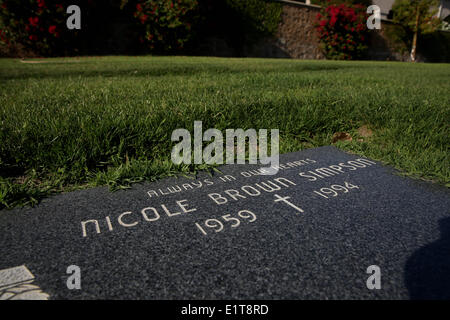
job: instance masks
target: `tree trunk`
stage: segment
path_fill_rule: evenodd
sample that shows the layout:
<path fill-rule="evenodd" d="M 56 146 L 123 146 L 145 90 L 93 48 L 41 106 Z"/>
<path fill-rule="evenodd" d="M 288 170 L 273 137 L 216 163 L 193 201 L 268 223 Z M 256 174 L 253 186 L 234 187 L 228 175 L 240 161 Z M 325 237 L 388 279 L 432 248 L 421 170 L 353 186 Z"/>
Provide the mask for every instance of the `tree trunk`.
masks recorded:
<path fill-rule="evenodd" d="M 417 41 L 419 29 L 420 15 L 419 5 L 417 5 L 416 8 L 416 20 L 414 34 L 412 46 L 411 55 L 411 61 L 414 62 L 416 61 L 416 55 Z"/>

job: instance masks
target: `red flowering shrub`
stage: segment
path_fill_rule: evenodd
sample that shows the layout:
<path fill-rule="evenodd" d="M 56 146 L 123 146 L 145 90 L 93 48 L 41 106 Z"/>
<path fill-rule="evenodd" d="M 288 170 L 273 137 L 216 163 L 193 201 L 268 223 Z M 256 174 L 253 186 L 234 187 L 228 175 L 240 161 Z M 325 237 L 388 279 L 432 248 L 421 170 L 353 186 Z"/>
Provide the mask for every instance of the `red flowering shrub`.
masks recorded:
<path fill-rule="evenodd" d="M 197 15 L 198 5 L 198 0 L 137 0 L 136 9 L 134 15 L 142 26 L 142 35 L 140 39 L 141 43 L 147 43 L 150 49 L 157 51 L 172 51 L 183 48 L 187 41 L 191 38 L 192 32 L 192 25 L 195 21 Z"/>
<path fill-rule="evenodd" d="M 321 12 L 317 15 L 316 27 L 323 50 L 327 58 L 332 59 L 355 59 L 362 58 L 368 47 L 367 43 L 368 37 L 368 30 L 366 26 L 367 16 L 365 7 L 361 5 L 348 5 L 344 4 L 336 5 L 333 4 L 322 8 Z"/>
<path fill-rule="evenodd" d="M 2 22 L 0 34 L 0 41 L 4 44 L 9 44 L 13 42 L 21 44 L 38 54 L 55 54 L 60 53 L 64 47 L 64 43 L 69 40 L 67 36 L 62 40 L 63 33 L 67 33 L 66 22 L 67 16 L 65 10 L 69 1 L 63 0 L 52 1 L 48 0 L 0 0 L 0 17 Z"/>

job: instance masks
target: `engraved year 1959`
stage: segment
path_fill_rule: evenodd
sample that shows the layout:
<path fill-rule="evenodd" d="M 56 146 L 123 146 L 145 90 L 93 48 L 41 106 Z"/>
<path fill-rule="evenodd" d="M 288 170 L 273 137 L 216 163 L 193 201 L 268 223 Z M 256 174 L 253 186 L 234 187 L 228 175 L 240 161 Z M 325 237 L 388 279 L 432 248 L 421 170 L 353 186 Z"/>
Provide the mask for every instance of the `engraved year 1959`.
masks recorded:
<path fill-rule="evenodd" d="M 231 228 L 235 228 L 241 226 L 241 220 L 250 223 L 254 222 L 257 218 L 255 214 L 248 210 L 240 210 L 235 217 L 230 214 L 228 214 L 221 216 L 221 220 L 219 219 L 208 219 L 201 223 L 195 223 L 198 229 L 202 234 L 206 236 L 208 234 L 206 230 L 210 229 L 217 233 L 223 231 L 225 228 L 225 223 Z M 223 220 L 224 222 L 220 221 Z"/>

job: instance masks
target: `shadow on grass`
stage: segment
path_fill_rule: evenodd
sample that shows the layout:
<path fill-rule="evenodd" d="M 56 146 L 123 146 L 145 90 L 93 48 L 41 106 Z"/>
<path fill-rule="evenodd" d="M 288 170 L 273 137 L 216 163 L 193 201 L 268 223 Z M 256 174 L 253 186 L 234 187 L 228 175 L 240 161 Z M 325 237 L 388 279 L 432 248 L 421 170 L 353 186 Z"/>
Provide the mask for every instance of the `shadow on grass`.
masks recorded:
<path fill-rule="evenodd" d="M 173 76 L 189 76 L 199 74 L 231 74 L 254 73 L 254 72 L 267 74 L 274 73 L 294 73 L 299 72 L 328 71 L 335 71 L 343 69 L 356 69 L 363 68 L 363 66 L 338 64 L 319 65 L 313 64 L 305 64 L 284 66 L 282 65 L 278 68 L 273 66 L 262 68 L 258 65 L 252 66 L 252 65 L 241 67 L 230 67 L 218 65 L 204 65 L 200 64 L 194 65 L 172 65 L 160 66 L 136 65 L 124 68 L 122 63 L 118 64 L 116 69 L 112 69 L 115 67 L 114 62 L 102 64 L 70 63 L 65 64 L 68 68 L 62 68 L 63 62 L 27 64 L 15 69 L 13 73 L 5 71 L 0 72 L 0 80 L 6 80 L 29 79 L 58 79 L 74 77 L 80 77 L 84 78 L 95 77 L 150 77 Z M 57 64 L 57 68 L 52 67 Z"/>

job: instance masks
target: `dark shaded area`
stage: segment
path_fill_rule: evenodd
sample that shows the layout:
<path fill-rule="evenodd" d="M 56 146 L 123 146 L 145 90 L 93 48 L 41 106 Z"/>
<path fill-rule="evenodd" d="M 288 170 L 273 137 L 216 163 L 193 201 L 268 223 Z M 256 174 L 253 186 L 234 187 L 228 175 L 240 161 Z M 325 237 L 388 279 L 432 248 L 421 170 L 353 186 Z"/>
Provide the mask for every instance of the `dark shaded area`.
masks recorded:
<path fill-rule="evenodd" d="M 150 50 L 147 44 L 142 38 L 145 34 L 145 28 L 134 15 L 138 1 L 130 0 L 123 2 L 119 0 L 72 0 L 70 4 L 78 5 L 81 10 L 81 16 L 82 26 L 81 30 L 73 30 L 66 32 L 57 45 L 54 46 L 51 52 L 42 52 L 37 49 L 20 43 L 15 44 L 21 48 L 11 48 L 9 55 L 30 56 L 42 56 L 107 55 L 172 54 L 208 55 L 225 56 L 244 56 L 248 47 L 271 34 L 265 30 L 279 24 L 274 22 L 279 14 L 274 8 L 281 8 L 281 5 L 265 0 L 258 0 L 249 1 L 244 5 L 237 5 L 235 0 L 198 0 L 198 15 L 189 18 L 192 25 L 191 38 L 186 44 L 185 48 L 171 51 Z M 8 52 L 0 52 L 0 55 L 8 55 Z M 69 4 L 63 3 L 64 8 Z"/>
<path fill-rule="evenodd" d="M 439 226 L 442 237 L 438 240 L 417 250 L 408 260 L 405 267 L 405 282 L 410 294 L 411 299 L 420 300 L 446 300 L 450 299 L 450 218 L 446 218 L 439 221 Z"/>
<path fill-rule="evenodd" d="M 423 55 L 427 62 L 450 62 L 450 32 L 437 31 L 430 34 L 423 35 L 419 38 L 418 47 L 418 53 Z"/>
<path fill-rule="evenodd" d="M 252 17 L 251 10 L 246 11 L 233 5 L 233 1 L 221 0 L 199 0 L 199 7 L 201 19 L 196 30 L 196 34 L 188 50 L 191 53 L 201 55 L 230 56 L 235 56 L 239 57 L 246 56 L 246 50 L 253 45 L 265 37 L 271 36 L 270 32 L 265 28 L 258 29 L 258 25 L 264 24 L 268 24 L 268 21 L 257 21 L 257 14 L 255 10 Z M 269 1 L 261 0 L 259 6 L 265 6 Z M 270 10 L 265 14 L 276 15 L 276 10 Z M 247 3 L 247 6 L 252 7 L 252 3 Z M 266 15 L 265 19 L 269 19 Z"/>
<path fill-rule="evenodd" d="M 41 45 L 36 46 L 23 39 L 16 42 L 9 46 L 0 47 L 0 56 L 11 57 L 62 56 L 93 55 L 107 55 L 170 54 L 181 54 L 231 56 L 245 56 L 249 46 L 267 36 L 267 24 L 272 26 L 277 25 L 273 19 L 278 13 L 270 9 L 280 5 L 266 0 L 256 0 L 248 1 L 244 6 L 236 6 L 237 0 L 199 0 L 198 9 L 200 15 L 190 18 L 192 26 L 191 38 L 183 50 L 166 51 L 150 50 L 142 38 L 145 33 L 145 28 L 134 15 L 138 1 L 134 0 L 123 1 L 119 0 L 100 0 L 96 1 L 88 0 L 60 0 L 64 9 L 70 4 L 78 5 L 81 9 L 82 29 L 67 31 L 64 22 L 58 22 L 57 26 L 66 32 L 50 44 L 50 48 L 43 49 Z M 31 6 L 15 6 L 10 15 L 2 18 L 8 20 L 18 12 L 25 12 L 23 16 L 28 17 Z M 262 15 L 258 8 L 265 8 L 266 4 L 268 9 Z M 272 16 L 271 23 L 267 23 L 268 16 Z M 64 14 L 65 19 L 69 16 Z"/>
<path fill-rule="evenodd" d="M 255 72 L 268 74 L 273 73 L 283 73 L 323 71 L 334 71 L 344 69 L 358 69 L 365 68 L 364 66 L 344 65 L 309 65 L 303 64 L 294 66 L 284 69 L 276 69 L 272 68 L 255 70 L 251 68 L 232 68 L 220 65 L 214 66 L 202 66 L 201 64 L 189 65 L 155 66 L 145 66 L 137 70 L 135 66 L 130 66 L 124 65 L 124 68 L 118 68 L 114 70 L 96 70 L 81 62 L 77 65 L 77 69 L 64 69 L 54 70 L 41 68 L 31 69 L 25 69 L 24 71 L 13 74 L 0 72 L 0 79 L 4 80 L 21 79 L 62 79 L 70 77 L 81 77 L 85 78 L 92 77 L 119 77 L 126 76 L 141 77 L 148 78 L 146 77 L 176 76 L 189 76 L 203 73 L 226 74 L 242 74 L 246 72 L 253 73 Z M 52 65 L 53 62 L 39 65 Z"/>
<path fill-rule="evenodd" d="M 28 41 L 28 34 L 33 31 L 25 31 L 29 26 L 27 22 L 28 17 L 36 13 L 29 11 L 35 7 L 31 4 L 24 5 L 12 2 L 8 2 L 9 12 L 4 15 L 0 10 L 0 19 L 7 21 L 14 19 L 18 21 L 26 20 L 16 24 L 8 24 L 11 33 L 24 34 L 9 46 L 0 49 L 0 56 L 18 56 L 22 57 L 51 56 L 130 54 L 140 54 L 144 52 L 139 40 L 139 25 L 133 15 L 134 8 L 127 6 L 121 7 L 121 0 L 71 0 L 60 0 L 61 5 L 64 9 L 63 13 L 57 13 L 53 3 L 47 3 L 49 10 L 53 12 L 55 20 L 53 20 L 60 34 L 57 38 L 48 36 L 44 45 L 40 37 L 45 34 L 46 24 L 42 21 L 37 36 L 41 40 L 33 42 Z M 65 11 L 69 5 L 76 5 L 80 7 L 81 13 L 81 30 L 68 30 L 66 26 L 66 20 L 69 16 Z M 48 18 L 48 14 L 38 17 L 44 22 Z"/>
<path fill-rule="evenodd" d="M 368 6 L 372 5 L 372 0 L 314 0 L 310 2 L 313 4 L 324 6 L 326 6 L 332 4 L 336 5 L 344 3 L 347 4 L 358 4 L 366 6 Z M 301 1 L 304 2 L 306 1 Z"/>
<path fill-rule="evenodd" d="M 139 26 L 133 16 L 134 8 L 129 6 L 120 7 L 120 1 L 112 0 L 102 0 L 90 1 L 83 0 L 79 1 L 74 1 L 79 3 L 82 13 L 82 28 L 78 37 L 76 37 L 76 42 L 73 47 L 77 48 L 79 54 L 99 55 L 114 54 L 139 54 L 145 52 L 138 40 L 139 36 Z M 88 7 L 89 9 L 83 9 Z"/>
<path fill-rule="evenodd" d="M 410 61 L 411 42 L 414 35 L 399 25 L 392 22 L 384 21 L 382 26 L 382 30 L 373 30 L 370 35 L 370 42 L 368 58 L 374 60 Z M 424 62 L 446 62 L 450 61 L 450 32 L 440 31 L 436 31 L 429 34 L 420 34 L 418 40 L 417 57 L 417 61 Z"/>

